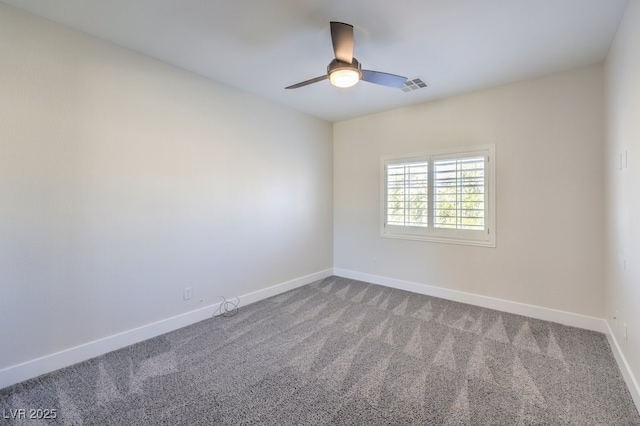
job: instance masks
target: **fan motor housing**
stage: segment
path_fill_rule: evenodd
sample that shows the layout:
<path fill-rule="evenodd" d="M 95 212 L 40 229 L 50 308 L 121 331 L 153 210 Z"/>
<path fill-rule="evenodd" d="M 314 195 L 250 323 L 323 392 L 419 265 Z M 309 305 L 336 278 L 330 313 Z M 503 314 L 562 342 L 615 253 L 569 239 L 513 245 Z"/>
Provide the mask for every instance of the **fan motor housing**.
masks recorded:
<path fill-rule="evenodd" d="M 330 64 L 328 65 L 327 70 L 328 76 L 335 71 L 342 69 L 348 69 L 357 71 L 360 76 L 362 75 L 361 70 L 361 65 L 358 60 L 354 57 L 351 64 L 337 59 L 332 60 Z"/>

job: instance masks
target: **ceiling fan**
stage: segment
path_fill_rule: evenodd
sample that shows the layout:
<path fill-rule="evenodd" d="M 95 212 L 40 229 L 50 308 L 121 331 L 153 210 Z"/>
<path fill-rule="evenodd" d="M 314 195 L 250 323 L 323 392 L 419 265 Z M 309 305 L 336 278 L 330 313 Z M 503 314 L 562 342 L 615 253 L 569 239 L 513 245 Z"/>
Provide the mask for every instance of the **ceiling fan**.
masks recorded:
<path fill-rule="evenodd" d="M 327 74 L 286 87 L 285 89 L 294 89 L 305 86 L 328 79 L 334 86 L 342 88 L 350 87 L 356 84 L 361 80 L 380 85 L 397 88 L 401 87 L 408 78 L 392 74 L 376 71 L 361 69 L 361 64 L 353 55 L 354 38 L 353 33 L 353 26 L 348 24 L 332 21 L 330 24 L 331 35 L 335 58 L 330 63 L 327 68 Z"/>

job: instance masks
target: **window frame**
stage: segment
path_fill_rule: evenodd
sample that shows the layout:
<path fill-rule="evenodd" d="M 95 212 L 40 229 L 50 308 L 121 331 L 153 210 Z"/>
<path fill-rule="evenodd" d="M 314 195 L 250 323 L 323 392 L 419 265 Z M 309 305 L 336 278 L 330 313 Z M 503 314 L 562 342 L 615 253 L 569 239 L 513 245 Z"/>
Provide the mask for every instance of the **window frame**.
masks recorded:
<path fill-rule="evenodd" d="M 453 244 L 489 247 L 496 247 L 496 182 L 495 175 L 496 163 L 495 144 L 441 149 L 409 154 L 401 154 L 382 156 L 380 162 L 380 233 L 381 237 Z M 434 162 L 438 160 L 460 158 L 481 157 L 485 157 L 484 166 L 484 230 L 478 230 L 439 228 L 434 227 Z M 391 164 L 400 164 L 423 161 L 428 162 L 428 226 L 387 225 L 388 202 L 387 189 L 387 166 Z"/>

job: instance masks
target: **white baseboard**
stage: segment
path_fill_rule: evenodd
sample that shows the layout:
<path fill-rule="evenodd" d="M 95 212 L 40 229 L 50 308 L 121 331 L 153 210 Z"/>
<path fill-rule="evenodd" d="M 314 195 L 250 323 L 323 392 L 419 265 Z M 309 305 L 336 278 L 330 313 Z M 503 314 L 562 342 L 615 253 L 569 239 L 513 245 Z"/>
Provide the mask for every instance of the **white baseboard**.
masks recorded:
<path fill-rule="evenodd" d="M 70 348 L 0 370 L 0 389 L 95 357 L 160 335 L 212 317 L 219 307 L 220 303 L 211 305 L 145 325 Z M 240 295 L 241 307 L 252 303 L 333 275 L 333 269 L 327 269 L 244 295 Z"/>
<path fill-rule="evenodd" d="M 368 282 L 417 293 L 469 304 L 510 313 L 595 331 L 606 333 L 606 325 L 603 319 L 542 307 L 485 296 L 424 284 L 354 271 L 334 267 L 334 275 Z"/>
<path fill-rule="evenodd" d="M 617 363 L 636 406 L 640 413 L 640 385 L 638 381 L 635 377 L 630 367 L 612 330 L 608 321 L 605 321 L 607 329 L 606 334 L 613 353 L 616 359 Z"/>

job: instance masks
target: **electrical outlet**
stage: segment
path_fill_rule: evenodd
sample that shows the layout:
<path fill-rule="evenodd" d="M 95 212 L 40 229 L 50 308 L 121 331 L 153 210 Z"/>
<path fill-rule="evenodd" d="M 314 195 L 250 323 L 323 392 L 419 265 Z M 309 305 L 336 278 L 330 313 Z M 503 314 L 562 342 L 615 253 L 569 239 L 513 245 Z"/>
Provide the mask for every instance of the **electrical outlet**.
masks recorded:
<path fill-rule="evenodd" d="M 627 325 L 625 322 L 623 325 L 623 330 L 624 340 L 627 341 Z"/>
<path fill-rule="evenodd" d="M 186 287 L 183 292 L 183 296 L 184 300 L 188 300 L 192 298 L 192 288 L 190 287 Z"/>

